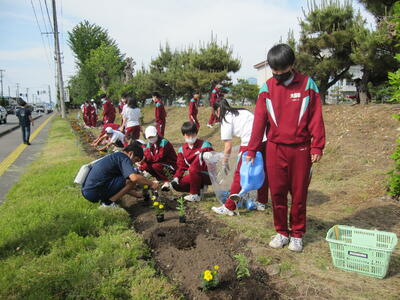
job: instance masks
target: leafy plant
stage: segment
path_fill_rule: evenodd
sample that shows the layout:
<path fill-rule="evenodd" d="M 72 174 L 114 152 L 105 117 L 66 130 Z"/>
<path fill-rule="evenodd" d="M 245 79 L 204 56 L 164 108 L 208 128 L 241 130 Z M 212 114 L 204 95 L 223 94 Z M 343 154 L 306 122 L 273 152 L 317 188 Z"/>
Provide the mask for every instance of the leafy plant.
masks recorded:
<path fill-rule="evenodd" d="M 247 257 L 243 254 L 237 254 L 233 256 L 235 258 L 237 262 L 237 266 L 235 270 L 237 279 L 241 280 L 242 279 L 246 277 L 250 277 L 250 272 L 248 266 L 248 261 Z"/>
<path fill-rule="evenodd" d="M 391 156 L 391 157 L 395 162 L 395 166 L 393 170 L 389 173 L 390 177 L 388 187 L 388 193 L 394 198 L 398 200 L 400 197 L 400 138 L 396 140 L 398 144 L 395 151 Z M 398 114 L 393 116 L 397 119 L 400 120 L 400 114 Z"/>
<path fill-rule="evenodd" d="M 160 215 L 164 214 L 165 206 L 160 202 L 159 201 L 155 201 L 153 204 L 154 209 L 155 207 L 156 215 Z"/>
<path fill-rule="evenodd" d="M 219 283 L 219 278 L 218 273 L 219 267 L 218 265 L 214 265 L 212 270 L 208 270 L 208 269 L 202 272 L 200 277 L 202 282 L 202 286 L 203 290 L 208 290 L 216 287 Z"/>
<path fill-rule="evenodd" d="M 185 210 L 184 199 L 185 198 L 182 197 L 178 198 L 177 202 L 178 202 L 177 210 L 179 211 L 179 216 L 184 216 L 185 214 Z"/>

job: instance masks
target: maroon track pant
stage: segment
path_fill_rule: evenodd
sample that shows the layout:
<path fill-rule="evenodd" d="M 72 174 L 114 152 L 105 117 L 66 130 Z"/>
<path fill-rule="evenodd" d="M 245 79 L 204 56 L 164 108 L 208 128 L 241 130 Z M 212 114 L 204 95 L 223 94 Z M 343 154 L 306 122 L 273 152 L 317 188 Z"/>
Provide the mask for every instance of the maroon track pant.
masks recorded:
<path fill-rule="evenodd" d="M 166 122 L 165 121 L 163 122 L 156 122 L 156 127 L 157 133 L 159 137 L 164 137 L 165 127 Z"/>
<path fill-rule="evenodd" d="M 303 236 L 306 230 L 306 204 L 308 188 L 311 177 L 311 165 L 310 144 L 294 145 L 286 145 L 267 142 L 267 149 L 266 153 L 267 161 L 267 173 L 269 180 L 269 185 L 273 207 L 274 224 L 277 232 L 285 236 L 289 236 L 300 238 Z M 287 196 L 290 191 L 292 202 L 290 212 L 289 227 L 288 224 L 288 201 Z"/>

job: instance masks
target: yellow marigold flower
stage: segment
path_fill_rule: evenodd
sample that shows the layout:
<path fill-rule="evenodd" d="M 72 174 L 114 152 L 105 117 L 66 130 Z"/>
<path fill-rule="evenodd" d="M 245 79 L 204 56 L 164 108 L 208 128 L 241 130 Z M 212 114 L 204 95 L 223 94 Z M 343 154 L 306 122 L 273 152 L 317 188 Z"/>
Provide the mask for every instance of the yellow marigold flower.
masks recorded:
<path fill-rule="evenodd" d="M 164 207 L 163 203 L 162 205 L 161 203 L 159 206 L 160 209 L 163 209 Z"/>
<path fill-rule="evenodd" d="M 157 201 L 152 204 L 155 206 L 159 206 L 159 201 L 158 203 Z"/>
<path fill-rule="evenodd" d="M 214 269 L 217 270 L 219 270 L 219 266 L 218 265 L 214 265 Z"/>
<path fill-rule="evenodd" d="M 204 272 L 204 279 L 207 281 L 211 281 L 213 278 L 213 276 L 210 271 L 208 271 L 208 270 Z"/>
<path fill-rule="evenodd" d="M 143 187 L 144 189 L 148 189 L 150 187 L 148 185 L 144 185 Z"/>
<path fill-rule="evenodd" d="M 157 197 L 153 196 L 151 198 L 152 201 L 156 200 L 156 198 Z"/>

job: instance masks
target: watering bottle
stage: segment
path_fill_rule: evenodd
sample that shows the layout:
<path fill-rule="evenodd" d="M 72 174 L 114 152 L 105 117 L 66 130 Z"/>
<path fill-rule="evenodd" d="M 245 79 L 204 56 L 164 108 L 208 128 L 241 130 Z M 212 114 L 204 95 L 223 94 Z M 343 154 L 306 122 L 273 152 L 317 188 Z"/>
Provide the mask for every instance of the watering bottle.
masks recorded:
<path fill-rule="evenodd" d="M 242 162 L 240 170 L 240 180 L 241 190 L 238 196 L 243 196 L 244 194 L 253 190 L 258 190 L 263 184 L 265 179 L 264 166 L 263 160 L 261 152 L 257 152 L 253 163 L 246 161 L 247 152 L 242 153 Z"/>

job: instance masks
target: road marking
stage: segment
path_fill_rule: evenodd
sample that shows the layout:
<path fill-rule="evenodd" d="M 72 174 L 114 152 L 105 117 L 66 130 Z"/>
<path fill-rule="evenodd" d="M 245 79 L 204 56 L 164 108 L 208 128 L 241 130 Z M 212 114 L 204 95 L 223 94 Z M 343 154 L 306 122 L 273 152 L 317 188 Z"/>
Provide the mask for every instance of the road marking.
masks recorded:
<path fill-rule="evenodd" d="M 15 161 L 28 146 L 28 145 L 24 144 L 20 144 L 17 148 L 4 159 L 0 164 L 0 176 L 2 176 L 6 171 Z M 55 115 L 56 114 L 53 114 L 46 120 L 35 130 L 31 136 L 30 140 L 33 141 L 40 132 Z"/>

